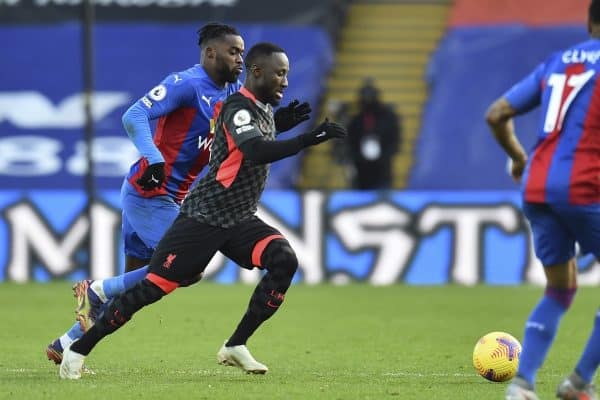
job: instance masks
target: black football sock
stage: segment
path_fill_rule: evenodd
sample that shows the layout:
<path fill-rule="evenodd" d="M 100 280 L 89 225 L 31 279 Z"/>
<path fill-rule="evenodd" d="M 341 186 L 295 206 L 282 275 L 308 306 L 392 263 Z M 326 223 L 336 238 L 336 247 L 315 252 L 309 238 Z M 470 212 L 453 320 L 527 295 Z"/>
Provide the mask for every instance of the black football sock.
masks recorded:
<path fill-rule="evenodd" d="M 248 310 L 243 317 L 233 334 L 227 342 L 225 346 L 230 346 L 245 345 L 247 340 L 252 334 L 260 325 L 263 321 L 256 315 L 254 315 Z"/>
<path fill-rule="evenodd" d="M 83 355 L 88 355 L 98 342 L 108 335 L 114 332 L 124 325 L 138 311 L 145 306 L 153 303 L 161 299 L 167 293 L 147 279 L 143 279 L 133 287 L 113 298 L 106 304 L 105 309 L 97 318 L 94 325 L 77 341 L 71 346 L 72 350 Z"/>
<path fill-rule="evenodd" d="M 282 293 L 270 288 L 274 286 L 271 278 L 268 273 L 263 278 L 255 290 L 251 298 L 249 306 L 245 314 L 225 346 L 230 346 L 243 345 L 262 323 L 271 317 L 277 310 L 284 300 L 285 295 Z"/>
<path fill-rule="evenodd" d="M 96 326 L 92 326 L 81 338 L 73 343 L 70 347 L 71 350 L 82 355 L 87 356 L 95 346 L 103 337 L 103 336 L 100 332 Z"/>
<path fill-rule="evenodd" d="M 261 260 L 267 271 L 257 286 L 250 300 L 248 308 L 246 312 L 233 334 L 227 342 L 226 346 L 244 345 L 248 339 L 258 328 L 261 324 L 272 316 L 279 308 L 284 300 L 286 292 L 290 285 L 298 264 L 297 259 L 293 250 L 286 241 L 278 240 L 274 240 L 267 247 L 261 257 Z"/>

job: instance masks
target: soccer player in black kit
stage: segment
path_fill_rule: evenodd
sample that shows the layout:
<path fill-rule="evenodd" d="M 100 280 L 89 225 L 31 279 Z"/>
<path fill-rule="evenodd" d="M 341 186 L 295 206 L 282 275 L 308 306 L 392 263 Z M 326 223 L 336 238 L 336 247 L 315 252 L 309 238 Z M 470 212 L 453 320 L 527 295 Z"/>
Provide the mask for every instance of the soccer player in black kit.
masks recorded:
<path fill-rule="evenodd" d="M 289 61 L 283 49 L 271 43 L 259 43 L 249 50 L 245 61 L 247 76 L 241 91 L 227 98 L 219 115 L 208 172 L 183 202 L 179 215 L 158 245 L 150 262 L 148 275 L 140 283 L 111 300 L 90 329 L 64 352 L 59 374 L 62 379 L 79 379 L 84 360 L 98 342 L 121 327 L 141 308 L 157 301 L 178 287 L 180 283 L 197 275 L 204 270 L 214 254 L 219 251 L 245 269 L 259 268 L 266 271 L 251 297 L 247 310 L 232 335 L 219 350 L 217 357 L 219 363 L 238 367 L 249 373 L 265 374 L 269 369 L 253 358 L 246 346 L 247 341 L 260 325 L 274 314 L 282 304 L 297 267 L 298 262 L 294 251 L 281 233 L 258 218 L 255 213 L 267 179 L 270 163 L 295 154 L 304 148 L 335 138 L 346 138 L 346 131 L 341 125 L 325 120 L 313 130 L 286 140 L 275 140 L 276 133 L 272 105 L 278 105 L 288 84 Z M 286 125 L 285 121 L 278 121 L 278 126 Z M 293 112 L 286 115 L 293 120 Z"/>

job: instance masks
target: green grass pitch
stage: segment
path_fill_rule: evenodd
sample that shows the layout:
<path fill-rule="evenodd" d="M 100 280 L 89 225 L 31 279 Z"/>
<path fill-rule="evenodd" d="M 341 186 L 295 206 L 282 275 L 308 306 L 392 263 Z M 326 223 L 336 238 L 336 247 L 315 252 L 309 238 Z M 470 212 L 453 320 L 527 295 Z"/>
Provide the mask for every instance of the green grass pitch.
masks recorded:
<path fill-rule="evenodd" d="M 57 367 L 46 360 L 44 349 L 49 342 L 67 329 L 74 320 L 74 302 L 68 281 L 46 284 L 0 284 L 1 325 L 0 334 L 0 399 L 168 399 L 462 399 L 502 399 L 506 385 L 487 382 L 476 374 L 471 363 L 472 350 L 479 336 L 494 330 L 508 331 L 521 340 L 524 321 L 543 290 L 539 287 L 462 287 L 456 286 L 414 287 L 401 285 L 382 287 L 363 285 L 333 286 L 292 286 L 280 312 L 262 326 L 247 344 L 255 357 L 271 368 L 265 376 L 246 375 L 236 368 L 219 366 L 214 355 L 241 317 L 253 288 L 245 285 L 220 285 L 204 282 L 190 288 L 180 289 L 160 302 L 141 311 L 123 328 L 100 343 L 85 362 L 97 375 L 84 375 L 80 381 L 59 380 Z M 538 391 L 541 398 L 553 398 L 556 385 L 572 368 L 587 337 L 598 304 L 596 288 L 581 288 L 570 311 L 563 320 L 553 348 L 538 375 Z"/>

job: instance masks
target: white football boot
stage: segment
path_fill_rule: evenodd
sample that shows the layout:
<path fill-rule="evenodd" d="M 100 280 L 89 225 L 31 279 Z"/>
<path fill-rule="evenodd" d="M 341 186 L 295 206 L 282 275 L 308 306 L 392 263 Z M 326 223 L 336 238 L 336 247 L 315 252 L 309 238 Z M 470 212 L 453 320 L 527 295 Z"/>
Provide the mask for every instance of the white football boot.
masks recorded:
<path fill-rule="evenodd" d="M 255 360 L 245 345 L 241 345 L 228 347 L 225 346 L 225 342 L 217 354 L 218 363 L 222 365 L 239 367 L 247 373 L 250 374 L 265 374 L 268 370 L 267 366 Z"/>
<path fill-rule="evenodd" d="M 506 391 L 505 400 L 540 400 L 536 394 L 531 386 L 523 379 L 519 377 L 515 377 L 512 381 L 508 386 Z"/>
<path fill-rule="evenodd" d="M 61 379 L 80 379 L 84 364 L 85 356 L 70 350 L 70 346 L 64 349 L 63 358 L 60 365 L 59 371 L 59 375 Z"/>

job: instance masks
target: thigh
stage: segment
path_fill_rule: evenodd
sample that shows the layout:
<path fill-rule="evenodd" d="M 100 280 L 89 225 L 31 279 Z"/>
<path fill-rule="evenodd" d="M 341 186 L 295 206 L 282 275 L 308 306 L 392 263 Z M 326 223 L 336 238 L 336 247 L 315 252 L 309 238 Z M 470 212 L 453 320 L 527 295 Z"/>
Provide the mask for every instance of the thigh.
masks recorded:
<path fill-rule="evenodd" d="M 169 196 L 158 196 L 150 198 L 144 198 L 133 194 L 125 195 L 122 201 L 123 213 L 127 216 L 127 220 L 133 231 L 142 242 L 149 248 L 154 249 L 159 241 L 176 218 L 179 212 L 179 205 L 172 200 Z"/>
<path fill-rule="evenodd" d="M 564 224 L 561 217 L 546 204 L 524 203 L 523 208 L 524 213 L 530 223 L 531 227 L 536 255 L 545 267 L 567 263 L 575 254 L 575 239 L 568 226 Z"/>
<path fill-rule="evenodd" d="M 124 248 L 124 252 L 126 256 L 129 256 L 144 260 L 150 259 L 153 253 L 154 249 L 147 246 L 141 238 L 137 234 L 130 222 L 126 212 L 123 210 L 122 217 L 122 233 Z"/>
<path fill-rule="evenodd" d="M 227 229 L 216 227 L 199 222 L 192 218 L 180 214 L 161 240 L 155 250 L 150 263 L 149 272 L 160 276 L 170 281 L 179 282 L 191 279 L 204 271 L 210 260 L 227 239 Z"/>
<path fill-rule="evenodd" d="M 234 261 L 240 266 L 247 269 L 262 268 L 261 257 L 263 252 L 269 244 L 274 240 L 286 240 L 277 229 L 267 224 L 257 217 L 254 217 L 241 223 L 230 229 L 232 233 L 228 240 L 220 250 L 226 256 Z"/>
<path fill-rule="evenodd" d="M 591 253 L 595 255 L 597 259 L 600 259 L 600 205 L 595 205 L 575 206 L 569 206 L 555 207 L 556 211 L 560 214 L 565 224 L 568 225 L 575 239 L 579 243 L 582 254 Z"/>

